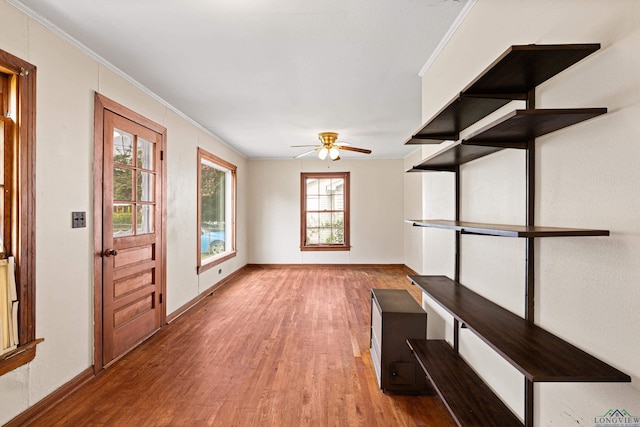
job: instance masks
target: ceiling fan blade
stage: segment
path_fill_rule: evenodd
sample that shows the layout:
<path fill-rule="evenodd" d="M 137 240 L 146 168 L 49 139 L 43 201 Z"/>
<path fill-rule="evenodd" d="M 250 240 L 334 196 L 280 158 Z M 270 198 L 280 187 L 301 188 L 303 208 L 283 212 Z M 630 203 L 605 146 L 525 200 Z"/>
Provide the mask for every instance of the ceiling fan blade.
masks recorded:
<path fill-rule="evenodd" d="M 301 154 L 294 157 L 294 159 L 297 159 L 305 156 L 315 152 L 317 150 L 313 149 L 315 150 L 311 150 Z"/>
<path fill-rule="evenodd" d="M 334 161 L 340 160 L 340 156 L 338 156 L 334 159 L 331 160 Z"/>
<path fill-rule="evenodd" d="M 336 148 L 349 151 L 353 151 L 366 154 L 370 154 L 371 152 L 372 151 L 368 149 L 364 149 L 350 146 L 346 146 L 340 145 L 341 146 L 336 146 Z"/>
<path fill-rule="evenodd" d="M 290 146 L 291 148 L 306 147 L 322 147 L 317 144 L 312 144 L 314 145 L 296 145 Z"/>

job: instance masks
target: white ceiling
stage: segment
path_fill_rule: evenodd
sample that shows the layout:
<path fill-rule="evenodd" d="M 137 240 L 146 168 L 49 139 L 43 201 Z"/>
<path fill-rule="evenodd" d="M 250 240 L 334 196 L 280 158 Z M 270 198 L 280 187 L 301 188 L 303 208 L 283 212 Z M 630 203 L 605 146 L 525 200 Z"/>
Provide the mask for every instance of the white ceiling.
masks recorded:
<path fill-rule="evenodd" d="M 370 156 L 357 153 L 341 153 L 342 158 L 402 158 L 413 149 L 402 144 L 421 124 L 421 84 L 418 73 L 462 11 L 467 0 L 17 0 L 9 1 L 41 21 L 65 33 L 249 158 L 289 158 L 308 150 L 289 146 L 317 143 L 317 132 L 338 131 L 340 140 L 374 151 Z"/>

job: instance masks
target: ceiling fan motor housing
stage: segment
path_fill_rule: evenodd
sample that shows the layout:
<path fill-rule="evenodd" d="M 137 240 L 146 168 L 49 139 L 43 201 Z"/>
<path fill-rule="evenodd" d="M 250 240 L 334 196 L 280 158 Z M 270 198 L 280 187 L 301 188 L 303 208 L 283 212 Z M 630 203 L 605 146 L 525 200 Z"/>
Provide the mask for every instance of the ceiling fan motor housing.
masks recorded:
<path fill-rule="evenodd" d="M 318 134 L 318 137 L 325 147 L 330 148 L 334 144 L 338 137 L 338 133 L 332 132 L 323 132 Z"/>

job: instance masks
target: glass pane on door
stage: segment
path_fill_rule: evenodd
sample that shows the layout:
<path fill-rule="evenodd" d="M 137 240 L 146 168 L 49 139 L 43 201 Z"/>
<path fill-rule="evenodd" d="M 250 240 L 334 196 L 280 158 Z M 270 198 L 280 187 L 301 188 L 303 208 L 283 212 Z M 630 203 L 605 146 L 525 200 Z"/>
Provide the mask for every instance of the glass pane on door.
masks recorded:
<path fill-rule="evenodd" d="M 152 202 L 154 201 L 154 175 L 150 173 L 138 171 L 137 174 L 137 201 Z"/>
<path fill-rule="evenodd" d="M 137 144 L 137 166 L 142 169 L 153 170 L 154 168 L 154 143 L 138 137 Z"/>
<path fill-rule="evenodd" d="M 114 167 L 113 172 L 113 197 L 114 201 L 133 201 L 133 170 L 120 167 Z"/>
<path fill-rule="evenodd" d="M 133 235 L 133 204 L 118 204 L 114 203 L 113 208 L 113 237 L 121 237 Z"/>
<path fill-rule="evenodd" d="M 113 147 L 113 162 L 125 165 L 132 165 L 133 135 L 124 131 L 114 128 Z"/>
<path fill-rule="evenodd" d="M 136 218 L 136 225 L 137 223 L 136 232 L 137 235 L 153 233 L 154 231 L 154 212 L 155 210 L 153 205 L 138 205 L 136 211 L 137 211 Z"/>

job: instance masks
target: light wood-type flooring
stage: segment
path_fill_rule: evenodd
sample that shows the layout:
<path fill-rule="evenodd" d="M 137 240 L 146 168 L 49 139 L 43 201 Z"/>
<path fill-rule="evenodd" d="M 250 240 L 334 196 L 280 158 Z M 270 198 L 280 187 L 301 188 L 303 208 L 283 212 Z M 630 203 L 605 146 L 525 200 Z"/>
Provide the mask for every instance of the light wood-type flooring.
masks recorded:
<path fill-rule="evenodd" d="M 196 306 L 164 328 L 116 363 L 35 421 L 35 426 L 286 426 L 455 426 L 454 421 L 437 395 L 417 396 L 383 394 L 378 386 L 369 352 L 370 288 L 408 289 L 418 301 L 421 293 L 406 278 L 407 271 L 400 267 L 301 267 L 297 266 L 275 267 L 252 266 L 247 268 Z"/>

